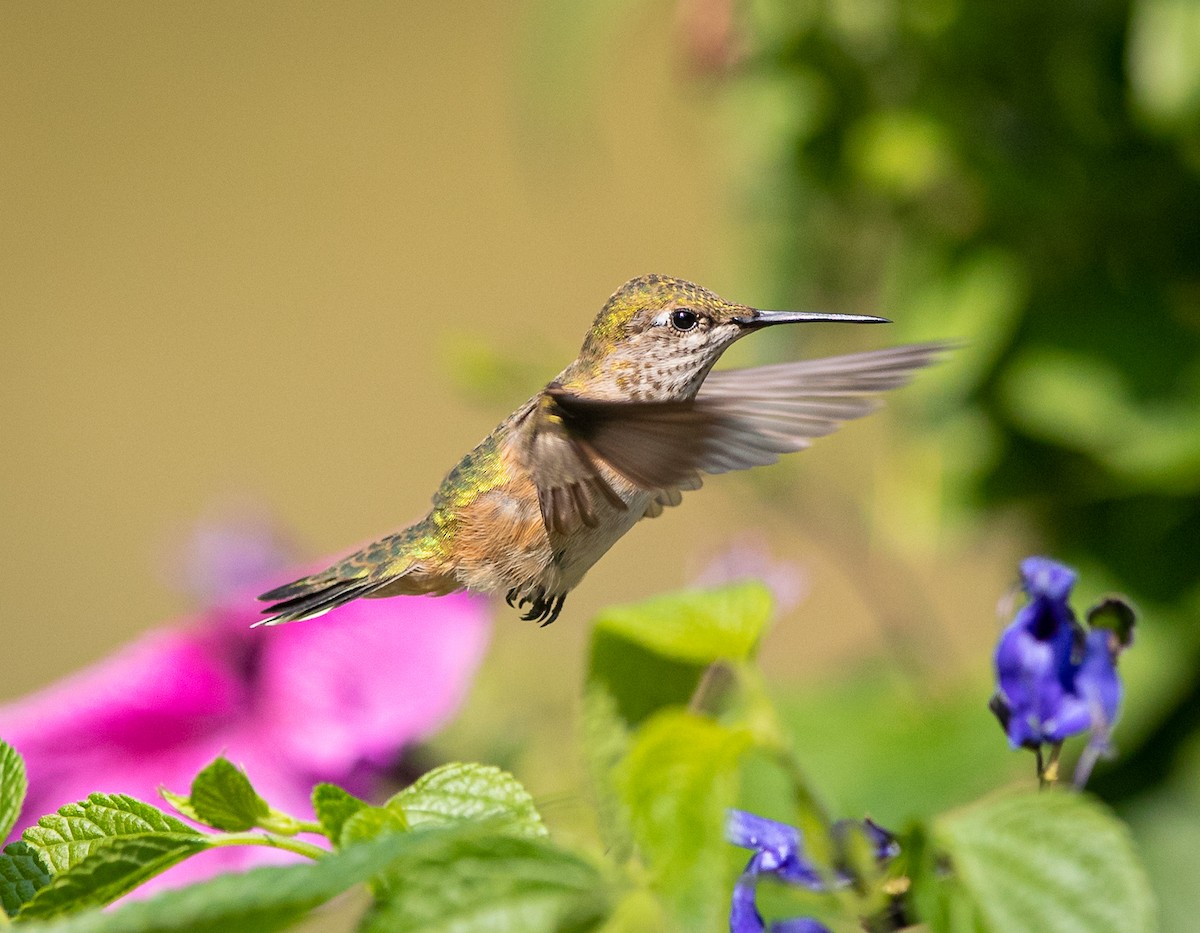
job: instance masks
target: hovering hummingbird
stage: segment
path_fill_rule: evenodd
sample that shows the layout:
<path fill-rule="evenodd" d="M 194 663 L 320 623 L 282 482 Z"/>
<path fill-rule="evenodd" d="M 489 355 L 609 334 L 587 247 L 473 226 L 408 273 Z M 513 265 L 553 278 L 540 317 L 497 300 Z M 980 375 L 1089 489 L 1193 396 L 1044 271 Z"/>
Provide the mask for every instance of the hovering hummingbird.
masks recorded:
<path fill-rule="evenodd" d="M 862 315 L 758 310 L 729 302 L 690 281 L 649 274 L 628 281 L 602 306 L 577 358 L 452 468 L 434 496 L 431 512 L 414 525 L 371 544 L 325 570 L 267 592 L 258 598 L 271 602 L 260 625 L 313 618 L 357 598 L 420 594 L 442 595 L 461 590 L 506 594 L 508 603 L 544 625 L 557 619 L 566 597 L 595 562 L 641 518 L 656 516 L 701 484 L 700 476 L 768 464 L 876 408 L 875 394 L 901 386 L 945 348 L 940 344 L 918 344 L 828 358 L 713 372 L 711 367 L 735 340 L 767 326 L 809 322 L 888 323 L 884 318 Z"/>

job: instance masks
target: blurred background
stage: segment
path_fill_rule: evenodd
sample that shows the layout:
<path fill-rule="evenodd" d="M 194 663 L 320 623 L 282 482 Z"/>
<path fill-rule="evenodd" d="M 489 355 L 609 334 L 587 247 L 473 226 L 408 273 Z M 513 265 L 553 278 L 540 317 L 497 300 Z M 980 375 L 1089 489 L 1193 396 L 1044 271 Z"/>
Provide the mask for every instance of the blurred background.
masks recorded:
<path fill-rule="evenodd" d="M 679 508 L 634 530 L 590 573 L 553 627 L 538 629 L 499 607 L 491 647 L 465 710 L 425 755 L 485 759 L 517 769 L 563 833 L 589 837 L 573 725 L 590 616 L 598 609 L 760 564 L 790 597 L 763 652 L 813 774 L 837 811 L 901 824 L 1033 772 L 1027 755 L 1008 752 L 987 710 L 990 653 L 1020 556 L 1042 551 L 1080 568 L 1079 607 L 1104 590 L 1124 590 L 1143 610 L 1138 646 L 1124 658 L 1129 700 L 1115 739 L 1122 755 L 1098 769 L 1092 788 L 1131 821 L 1163 902 L 1165 928 L 1184 930 L 1200 906 L 1194 877 L 1200 829 L 1200 71 L 1200 6 L 1188 0 L 1104 0 L 1083 4 L 941 0 L 526 0 L 510 3 L 181 4 L 6 3 L 0 13 L 0 594 L 6 659 L 0 701 L 26 693 L 197 605 L 179 586 L 191 527 L 215 517 L 271 516 L 301 561 L 335 555 L 420 516 L 446 469 L 572 358 L 598 306 L 627 278 L 650 270 L 690 278 L 748 305 L 887 314 L 891 329 L 793 328 L 740 343 L 727 358 L 740 365 L 936 337 L 964 342 L 954 358 L 890 399 L 885 410 L 771 469 L 712 479 Z"/>

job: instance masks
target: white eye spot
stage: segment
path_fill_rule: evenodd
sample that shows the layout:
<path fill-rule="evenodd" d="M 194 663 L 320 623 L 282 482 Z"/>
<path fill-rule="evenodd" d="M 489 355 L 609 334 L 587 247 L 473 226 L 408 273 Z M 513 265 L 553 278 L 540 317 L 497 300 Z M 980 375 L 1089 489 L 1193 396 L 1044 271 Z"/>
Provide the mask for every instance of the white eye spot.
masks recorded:
<path fill-rule="evenodd" d="M 654 327 L 666 326 L 670 320 L 671 311 L 667 310 L 662 312 L 653 318 L 651 322 Z"/>

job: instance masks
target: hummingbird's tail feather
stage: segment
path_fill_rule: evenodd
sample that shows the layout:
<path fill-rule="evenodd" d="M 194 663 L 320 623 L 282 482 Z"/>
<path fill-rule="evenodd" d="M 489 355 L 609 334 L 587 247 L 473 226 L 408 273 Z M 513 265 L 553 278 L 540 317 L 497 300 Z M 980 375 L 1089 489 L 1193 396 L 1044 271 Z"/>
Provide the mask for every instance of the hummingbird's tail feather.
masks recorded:
<path fill-rule="evenodd" d="M 276 588 L 261 595 L 257 599 L 272 603 L 262 611 L 267 616 L 256 625 L 273 625 L 313 618 L 359 598 L 413 594 L 443 595 L 459 587 L 456 580 L 436 572 L 439 566 L 428 546 L 429 526 L 426 520 L 372 543 L 326 569 Z"/>
<path fill-rule="evenodd" d="M 362 578 L 327 578 L 322 574 L 300 580 L 262 595 L 259 599 L 274 602 L 263 611 L 268 617 L 254 623 L 254 627 L 265 625 L 274 625 L 313 618 L 354 600 L 368 596 L 394 582 L 393 578 L 376 579 Z"/>
<path fill-rule="evenodd" d="M 274 603 L 280 603 L 291 600 L 299 596 L 313 592 L 319 585 L 333 582 L 338 579 L 338 575 L 334 573 L 335 567 L 320 572 L 272 589 L 258 596 L 258 600 Z"/>

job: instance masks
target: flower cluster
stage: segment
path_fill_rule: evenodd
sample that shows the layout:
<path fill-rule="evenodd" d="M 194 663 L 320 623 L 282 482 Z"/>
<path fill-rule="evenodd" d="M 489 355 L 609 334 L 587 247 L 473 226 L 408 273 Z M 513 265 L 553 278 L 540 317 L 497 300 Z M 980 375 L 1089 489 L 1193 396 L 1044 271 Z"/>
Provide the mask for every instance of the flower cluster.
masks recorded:
<path fill-rule="evenodd" d="M 1107 751 L 1112 728 L 1119 713 L 1123 689 L 1116 668 L 1117 657 L 1131 643 L 1134 618 L 1133 610 L 1120 598 L 1109 597 L 1087 612 L 1088 626 L 1080 625 L 1068 601 L 1077 576 L 1072 569 L 1043 557 L 1029 557 L 1020 567 L 1022 587 L 1030 599 L 1002 634 L 995 655 L 998 689 L 990 704 L 1013 748 L 1027 747 L 1039 752 L 1044 744 L 1056 749 L 1067 737 L 1091 731 L 1084 781 L 1093 759 Z M 1075 783 L 1082 783 L 1078 770 Z"/>
<path fill-rule="evenodd" d="M 759 878 L 764 875 L 817 892 L 828 890 L 829 883 L 837 885 L 850 884 L 852 880 L 843 870 L 835 870 L 829 879 L 804 854 L 801 832 L 795 827 L 740 810 L 729 810 L 725 834 L 729 842 L 755 852 L 734 887 L 730 916 L 730 933 L 829 933 L 828 927 L 813 918 L 793 918 L 772 922 L 768 928 L 757 907 L 756 889 Z M 893 835 L 868 818 L 863 821 L 841 821 L 833 827 L 835 839 L 856 830 L 862 832 L 871 844 L 878 863 L 886 862 L 899 853 L 899 847 Z"/>

